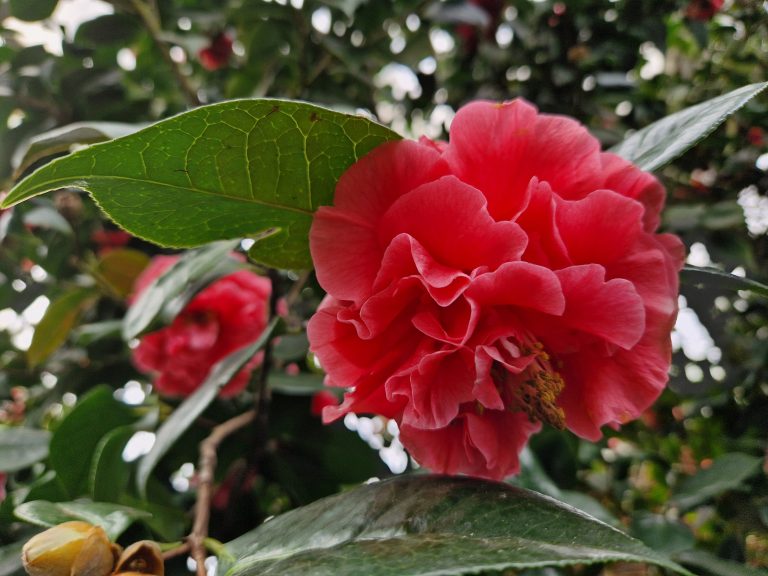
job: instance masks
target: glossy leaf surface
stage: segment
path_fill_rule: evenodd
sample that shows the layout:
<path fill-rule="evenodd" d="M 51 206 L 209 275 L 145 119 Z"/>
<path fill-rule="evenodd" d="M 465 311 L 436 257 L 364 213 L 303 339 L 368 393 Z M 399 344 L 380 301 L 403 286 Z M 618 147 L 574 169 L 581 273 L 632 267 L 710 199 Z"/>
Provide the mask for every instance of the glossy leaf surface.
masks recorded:
<path fill-rule="evenodd" d="M 668 116 L 634 133 L 610 150 L 615 153 L 636 164 L 644 170 L 655 171 L 676 158 L 700 141 L 714 130 L 729 116 L 739 109 L 768 86 L 768 81 L 749 85 Z"/>
<path fill-rule="evenodd" d="M 542 495 L 503 484 L 467 478 L 419 475 L 399 477 L 365 486 L 320 501 L 277 517 L 229 544 L 227 549 L 237 560 L 220 565 L 219 575 L 236 576 L 311 574 L 315 576 L 342 576 L 360 574 L 362 566 L 368 576 L 460 575 L 542 566 L 556 566 L 617 561 L 644 562 L 660 565 L 685 575 L 685 570 L 621 532 L 574 509 Z"/>

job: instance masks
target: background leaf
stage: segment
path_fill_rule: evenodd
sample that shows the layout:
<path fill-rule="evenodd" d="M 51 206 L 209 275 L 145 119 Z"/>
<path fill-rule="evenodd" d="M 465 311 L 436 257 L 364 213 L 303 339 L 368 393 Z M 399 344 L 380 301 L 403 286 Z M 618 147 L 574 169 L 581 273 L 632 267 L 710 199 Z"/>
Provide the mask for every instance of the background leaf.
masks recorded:
<path fill-rule="evenodd" d="M 700 284 L 709 287 L 722 287 L 731 290 L 749 290 L 764 297 L 768 297 L 768 286 L 759 282 L 741 276 L 737 276 L 714 268 L 695 267 L 686 265 L 681 272 L 681 279 L 685 282 L 693 284 Z"/>
<path fill-rule="evenodd" d="M 323 377 L 317 374 L 303 373 L 295 375 L 289 375 L 284 372 L 272 372 L 269 378 L 269 385 L 273 390 L 284 394 L 293 395 L 311 395 L 324 389 Z"/>
<path fill-rule="evenodd" d="M 93 275 L 104 283 L 116 296 L 124 298 L 131 294 L 136 279 L 142 271 L 150 262 L 150 258 L 144 253 L 140 251 L 126 248 L 117 248 L 109 251 L 98 260 L 93 270 Z"/>
<path fill-rule="evenodd" d="M 138 489 L 141 494 L 145 494 L 148 480 L 152 471 L 160 460 L 179 438 L 217 396 L 221 388 L 229 382 L 232 378 L 266 343 L 280 320 L 274 319 L 266 327 L 257 341 L 241 348 L 230 354 L 214 365 L 206 379 L 194 393 L 184 400 L 156 432 L 156 438 L 151 450 L 139 462 L 136 479 Z"/>
<path fill-rule="evenodd" d="M 118 502 L 121 494 L 125 493 L 130 474 L 130 465 L 124 460 L 123 455 L 124 448 L 136 431 L 131 427 L 121 427 L 113 430 L 102 437 L 94 452 L 89 477 L 89 492 L 95 500 L 105 502 Z"/>
<path fill-rule="evenodd" d="M 275 518 L 226 546 L 236 559 L 232 564 L 222 563 L 218 573 L 230 576 L 249 576 L 268 573 L 275 576 L 304 573 L 320 576 L 359 575 L 362 565 L 367 576 L 402 575 L 454 575 L 542 566 L 585 564 L 623 560 L 656 564 L 684 574 L 685 570 L 621 532 L 578 511 L 539 494 L 502 484 L 473 479 L 430 476 L 401 476 L 324 499 Z"/>
<path fill-rule="evenodd" d="M 112 430 L 133 423 L 135 419 L 128 407 L 114 399 L 112 390 L 104 385 L 92 390 L 79 401 L 72 411 L 63 420 L 53 434 L 50 446 L 50 461 L 59 478 L 71 496 L 76 496 L 87 493 L 89 488 L 89 476 L 95 451 L 104 436 Z"/>
<path fill-rule="evenodd" d="M 65 342 L 82 311 L 96 299 L 96 292 L 91 288 L 74 288 L 50 304 L 41 320 L 36 327 L 30 346 L 27 352 L 27 358 L 30 366 L 37 366 L 47 358 L 60 346 Z"/>
<path fill-rule="evenodd" d="M 706 501 L 727 491 L 740 488 L 746 480 L 758 472 L 763 461 L 759 458 L 741 453 L 729 453 L 716 458 L 708 468 L 702 469 L 693 476 L 682 481 L 672 495 L 671 503 L 683 509 L 687 509 Z"/>
<path fill-rule="evenodd" d="M 709 134 L 725 120 L 768 86 L 768 81 L 746 86 L 668 116 L 634 133 L 619 144 L 613 147 L 611 151 L 636 164 L 644 170 L 655 171 L 679 156 Z"/>
<path fill-rule="evenodd" d="M 12 576 L 18 574 L 25 574 L 22 567 L 22 552 L 23 542 L 17 542 L 1 547 L 0 548 L 0 576 Z"/>
<path fill-rule="evenodd" d="M 150 284 L 132 304 L 125 316 L 123 323 L 123 338 L 129 340 L 136 337 L 151 327 L 154 321 L 161 315 L 167 318 L 173 318 L 200 288 L 219 276 L 232 271 L 238 266 L 228 256 L 239 243 L 238 240 L 214 243 L 195 251 L 186 252 L 170 267 Z"/>
<path fill-rule="evenodd" d="M 58 0 L 10 0 L 10 6 L 12 15 L 21 20 L 30 21 L 35 21 L 44 19 L 50 16 L 53 12 L 58 4 Z"/>
<path fill-rule="evenodd" d="M 61 187 L 76 187 L 89 191 L 107 215 L 135 235 L 165 246 L 194 246 L 213 241 L 250 235 L 260 240 L 250 252 L 255 260 L 278 268 L 311 268 L 307 236 L 315 208 L 332 202 L 335 185 L 340 175 L 359 158 L 383 142 L 400 138 L 396 133 L 361 116 L 343 114 L 305 103 L 275 100 L 241 100 L 201 107 L 158 123 L 129 136 L 94 146 L 47 164 L 18 184 L 7 198 L 8 205 Z"/>
<path fill-rule="evenodd" d="M 30 167 L 37 162 L 49 156 L 71 152 L 76 145 L 87 145 L 102 142 L 130 134 L 147 125 L 143 124 L 132 124 L 112 122 L 79 122 L 57 128 L 37 135 L 30 139 L 27 145 L 18 149 L 13 160 L 16 176 L 20 176 Z M 82 27 L 78 29 L 78 34 L 82 32 Z"/>
<path fill-rule="evenodd" d="M 46 430 L 18 427 L 12 428 L 0 428 L 0 472 L 8 473 L 18 471 L 46 458 L 48 454 L 51 434 Z"/>
<path fill-rule="evenodd" d="M 151 516 L 147 512 L 124 506 L 114 504 L 83 501 L 63 502 L 55 503 L 38 500 L 22 504 L 15 509 L 15 514 L 18 518 L 33 524 L 49 527 L 71 520 L 81 520 L 100 526 L 104 529 L 111 540 L 116 540 L 134 521 Z"/>
<path fill-rule="evenodd" d="M 723 559 L 711 553 L 701 550 L 689 550 L 676 555 L 677 560 L 705 573 L 714 576 L 766 576 L 766 571 L 761 569 L 749 567 L 736 562 Z"/>
<path fill-rule="evenodd" d="M 24 214 L 23 219 L 25 225 L 33 228 L 37 227 L 54 230 L 63 234 L 70 236 L 74 233 L 70 224 L 58 211 L 51 207 L 47 206 L 39 206 Z"/>

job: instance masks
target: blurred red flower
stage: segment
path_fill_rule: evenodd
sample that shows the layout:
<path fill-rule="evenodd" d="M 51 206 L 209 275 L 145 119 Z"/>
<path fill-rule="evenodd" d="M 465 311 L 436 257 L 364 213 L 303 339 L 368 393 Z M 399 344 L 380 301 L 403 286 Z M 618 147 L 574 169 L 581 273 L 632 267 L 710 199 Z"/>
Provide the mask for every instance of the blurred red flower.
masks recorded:
<path fill-rule="evenodd" d="M 97 245 L 97 253 L 101 256 L 117 248 L 123 247 L 129 243 L 132 237 L 128 232 L 121 230 L 100 229 L 93 232 L 90 239 Z"/>
<path fill-rule="evenodd" d="M 671 356 L 670 332 L 677 313 L 678 272 L 683 262 L 683 245 L 676 236 L 655 233 L 666 194 L 657 180 L 616 155 L 600 152 L 600 143 L 572 118 L 541 114 L 523 99 L 503 104 L 477 102 L 460 109 L 452 124 L 450 143 L 400 141 L 381 146 L 352 166 L 338 182 L 333 206 L 318 209 L 309 237 L 319 282 L 329 294 L 308 325 L 311 347 L 326 372 L 326 385 L 350 388 L 340 406 L 324 409 L 324 421 L 332 421 L 349 412 L 377 413 L 398 421 L 403 444 L 420 463 L 436 471 L 502 478 L 519 470 L 518 452 L 544 422 L 593 440 L 600 437 L 602 425 L 617 425 L 637 417 L 657 398 L 666 383 Z"/>
<path fill-rule="evenodd" d="M 763 129 L 754 125 L 753 127 L 750 127 L 747 133 L 747 139 L 752 146 L 759 147 L 763 147 L 765 144 L 765 134 Z"/>
<path fill-rule="evenodd" d="M 209 45 L 198 52 L 198 57 L 202 66 L 209 71 L 214 71 L 226 67 L 233 52 L 233 41 L 226 33 L 220 32 L 212 38 Z"/>
<path fill-rule="evenodd" d="M 138 369 L 154 376 L 154 385 L 160 394 L 182 396 L 192 394 L 202 383 L 213 365 L 237 349 L 255 341 L 267 325 L 268 303 L 272 287 L 267 279 L 247 270 L 240 270 L 219 279 L 195 296 L 169 326 L 143 336 L 133 352 L 133 360 Z M 177 260 L 178 256 L 156 256 L 136 281 L 134 299 Z M 232 396 L 245 389 L 254 368 L 260 364 L 262 355 L 257 355 L 222 389 L 221 396 Z"/>
<path fill-rule="evenodd" d="M 686 7 L 685 12 L 686 17 L 693 20 L 704 21 L 710 20 L 722 7 L 724 3 L 724 0 L 691 0 Z"/>

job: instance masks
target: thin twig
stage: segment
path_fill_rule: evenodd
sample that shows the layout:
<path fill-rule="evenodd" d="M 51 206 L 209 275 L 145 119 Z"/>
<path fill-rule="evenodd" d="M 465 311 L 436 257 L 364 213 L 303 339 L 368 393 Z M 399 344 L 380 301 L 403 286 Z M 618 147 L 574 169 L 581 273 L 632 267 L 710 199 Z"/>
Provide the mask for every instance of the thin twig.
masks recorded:
<path fill-rule="evenodd" d="M 183 555 L 189 552 L 191 548 L 189 542 L 185 542 L 177 546 L 162 553 L 162 557 L 164 562 L 176 557 Z"/>
<path fill-rule="evenodd" d="M 161 54 L 164 60 L 171 70 L 178 86 L 190 107 L 196 107 L 202 104 L 195 90 L 190 83 L 189 79 L 183 72 L 177 63 L 171 57 L 168 45 L 162 38 L 162 29 L 157 11 L 155 3 L 149 4 L 143 0 L 131 0 L 133 6 L 136 11 L 144 23 L 151 37 Z"/>
<path fill-rule="evenodd" d="M 211 433 L 200 445 L 200 457 L 198 467 L 198 486 L 192 531 L 187 539 L 190 549 L 190 554 L 196 563 L 196 576 L 206 576 L 205 562 L 206 556 L 205 540 L 208 536 L 211 502 L 213 495 L 214 474 L 217 462 L 217 450 L 222 441 L 232 434 L 253 422 L 256 416 L 256 410 L 250 410 L 215 427 Z"/>
<path fill-rule="evenodd" d="M 193 527 L 187 539 L 189 553 L 196 563 L 196 576 L 206 576 L 205 562 L 206 556 L 206 541 L 210 519 L 210 513 L 218 448 L 222 441 L 235 432 L 255 422 L 256 441 L 255 446 L 256 462 L 264 452 L 268 436 L 268 413 L 271 400 L 271 395 L 268 383 L 268 376 L 273 363 L 272 350 L 272 338 L 265 345 L 263 358 L 254 408 L 213 428 L 212 432 L 200 445 L 200 456 L 198 466 L 198 485 Z M 277 316 L 279 303 L 282 295 L 282 280 L 278 271 L 270 268 L 269 275 L 272 285 L 272 291 L 269 304 L 270 321 Z M 299 292 L 309 274 L 300 278 L 297 283 Z M 293 297 L 297 297 L 298 291 Z"/>

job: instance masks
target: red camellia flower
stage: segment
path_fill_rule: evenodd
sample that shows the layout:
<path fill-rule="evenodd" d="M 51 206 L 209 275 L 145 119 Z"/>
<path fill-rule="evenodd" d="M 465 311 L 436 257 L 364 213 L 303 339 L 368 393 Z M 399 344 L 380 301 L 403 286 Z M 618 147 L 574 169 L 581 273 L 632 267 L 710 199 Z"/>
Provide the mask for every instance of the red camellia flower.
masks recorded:
<path fill-rule="evenodd" d="M 543 423 L 569 429 L 585 439 L 599 439 L 602 425 L 616 426 L 639 416 L 659 395 L 667 381 L 671 355 L 670 333 L 677 313 L 678 272 L 683 262 L 683 246 L 676 236 L 656 233 L 665 193 L 658 180 L 618 156 L 600 151 L 599 142 L 572 118 L 541 114 L 523 99 L 502 104 L 475 102 L 461 109 L 453 121 L 450 143 L 400 141 L 380 146 L 349 169 L 337 184 L 334 206 L 318 209 L 309 237 L 319 283 L 329 293 L 307 328 L 312 348 L 326 372 L 326 385 L 349 388 L 341 405 L 323 410 L 326 422 L 350 412 L 376 413 L 397 420 L 403 444 L 420 463 L 438 472 L 461 473 L 499 479 L 519 470 L 518 452 Z"/>
<path fill-rule="evenodd" d="M 271 291 L 270 281 L 248 270 L 240 270 L 221 278 L 196 295 L 169 326 L 143 336 L 133 352 L 133 361 L 140 370 L 155 376 L 154 385 L 161 394 L 185 396 L 194 392 L 204 380 L 213 365 L 237 349 L 256 341 L 267 324 L 268 302 Z M 137 280 L 135 290 L 136 297 L 177 260 L 178 256 L 156 256 Z M 254 368 L 260 364 L 262 355 L 257 355 L 222 389 L 221 396 L 233 396 L 244 389 Z"/>

